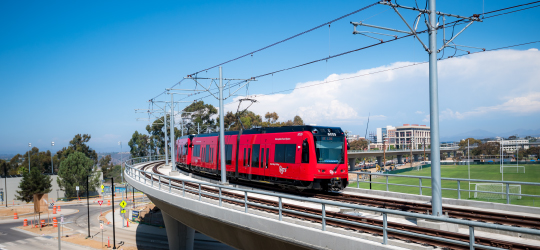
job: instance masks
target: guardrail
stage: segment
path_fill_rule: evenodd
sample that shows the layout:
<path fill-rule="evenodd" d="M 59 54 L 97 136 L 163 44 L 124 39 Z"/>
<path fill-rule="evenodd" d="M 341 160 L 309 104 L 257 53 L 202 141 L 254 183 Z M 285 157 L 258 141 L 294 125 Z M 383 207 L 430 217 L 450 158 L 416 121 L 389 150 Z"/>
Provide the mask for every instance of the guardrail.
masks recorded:
<path fill-rule="evenodd" d="M 515 193 L 510 193 L 510 185 L 523 185 L 540 186 L 540 183 L 509 181 L 488 180 L 478 179 L 445 178 L 444 177 L 440 180 L 456 181 L 457 185 L 457 189 L 451 188 L 441 188 L 441 190 L 452 190 L 457 191 L 458 195 L 458 199 L 461 199 L 461 192 L 486 193 L 506 195 L 506 204 L 510 204 L 510 196 L 514 195 L 518 196 L 535 197 L 540 198 L 540 195 L 525 194 Z M 351 174 L 356 174 L 357 176 L 356 183 L 357 181 L 357 188 L 359 188 L 360 183 L 367 183 L 382 184 L 386 185 L 386 191 L 389 191 L 389 186 L 393 185 L 396 186 L 417 187 L 419 190 L 419 195 L 422 195 L 422 188 L 426 188 L 431 189 L 431 186 L 422 186 L 422 180 L 427 179 L 431 180 L 431 176 L 419 176 L 409 175 L 389 174 L 379 173 L 359 172 L 348 172 Z M 501 192 L 481 191 L 477 190 L 461 189 L 461 182 L 471 182 L 494 183 L 500 183 L 505 186 L 506 192 Z M 410 178 L 414 178 L 418 179 L 418 185 L 413 185 L 393 183 L 389 183 L 389 177 Z M 381 176 L 386 178 L 386 182 L 378 182 L 372 181 L 371 176 Z M 369 180 L 365 177 L 369 175 Z M 362 178 L 359 176 L 362 175 Z"/>
<path fill-rule="evenodd" d="M 188 180 L 176 177 L 172 177 L 145 171 L 134 167 L 136 163 L 148 162 L 155 158 L 149 156 L 127 160 L 125 172 L 126 176 L 130 176 L 135 181 L 161 191 L 167 192 L 171 195 L 186 197 L 186 191 L 197 193 L 199 202 L 205 202 L 201 199 L 202 195 L 218 198 L 220 208 L 223 200 L 233 201 L 244 204 L 244 212 L 249 214 L 248 205 L 270 209 L 278 211 L 279 217 L 279 221 L 283 221 L 282 214 L 285 212 L 322 219 L 322 231 L 326 231 L 326 221 L 332 221 L 346 223 L 357 226 L 379 229 L 383 231 L 383 245 L 388 244 L 388 232 L 391 232 L 445 242 L 459 245 L 468 246 L 472 249 L 476 247 L 486 249 L 503 249 L 500 248 L 477 244 L 475 242 L 474 228 L 479 227 L 535 235 L 540 235 L 540 230 L 525 228 L 521 228 L 449 218 L 442 216 L 432 216 L 401 211 L 377 208 L 359 205 L 329 201 L 283 194 L 273 193 L 255 190 L 251 190 L 193 180 Z M 420 219 L 424 219 L 441 222 L 453 223 L 468 226 L 469 228 L 469 243 L 465 242 L 449 239 L 415 233 L 387 227 L 387 214 L 392 214 Z M 382 227 L 334 218 L 325 216 L 326 206 L 333 206 L 364 210 L 381 213 L 383 217 L 383 225 Z M 307 202 L 320 205 L 322 212 L 320 216 L 283 208 L 282 199 L 288 199 Z M 264 195 L 278 198 L 278 207 L 269 206 L 257 203 L 248 202 L 248 193 Z M 222 195 L 222 190 L 229 190 L 243 192 L 245 196 L 243 200 L 236 199 L 228 197 Z M 177 189 L 183 190 L 181 194 L 172 191 L 172 181 L 181 181 L 182 187 Z M 218 195 L 202 191 L 201 186 L 213 187 L 218 189 L 219 193 Z M 186 187 L 186 183 L 196 184 L 198 189 Z M 154 179 L 158 180 L 155 186 Z M 145 174 L 150 175 L 147 179 Z M 162 184 L 166 185 L 163 189 Z"/>

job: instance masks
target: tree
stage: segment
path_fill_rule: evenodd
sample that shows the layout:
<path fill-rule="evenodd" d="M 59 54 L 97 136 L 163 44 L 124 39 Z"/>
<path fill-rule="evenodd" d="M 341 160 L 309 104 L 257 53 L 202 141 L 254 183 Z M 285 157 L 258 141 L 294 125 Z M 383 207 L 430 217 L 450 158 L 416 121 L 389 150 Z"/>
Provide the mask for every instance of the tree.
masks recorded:
<path fill-rule="evenodd" d="M 483 143 L 479 140 L 472 138 L 466 138 L 468 139 L 461 140 L 459 144 L 459 150 L 463 151 L 467 149 L 467 144 L 469 141 L 469 145 L 472 146 L 474 144 L 475 144 L 479 145 Z"/>
<path fill-rule="evenodd" d="M 478 144 L 478 146 L 470 151 L 470 154 L 474 155 L 472 156 L 485 155 L 499 155 L 500 143 L 496 142 L 492 142 L 488 143 L 482 143 Z"/>
<path fill-rule="evenodd" d="M 52 180 L 49 175 L 43 175 L 38 168 L 32 168 L 30 172 L 25 172 L 21 181 L 18 188 L 20 189 L 16 191 L 16 199 L 22 201 L 29 202 L 33 201 L 33 194 L 43 194 L 51 192 L 52 184 L 51 185 Z"/>
<path fill-rule="evenodd" d="M 93 161 L 93 165 L 98 163 L 98 155 L 95 150 L 91 149 L 87 144 L 91 139 L 91 135 L 86 134 L 80 135 L 82 134 L 78 134 L 69 142 L 69 146 L 67 148 L 65 147 L 61 150 L 57 152 L 57 156 L 61 162 L 68 158 L 71 153 L 78 152 L 82 152 L 85 156 Z"/>
<path fill-rule="evenodd" d="M 367 140 L 363 139 L 359 139 L 357 140 L 352 141 L 347 145 L 350 146 L 351 151 L 352 150 L 363 150 L 367 149 L 368 145 L 368 144 Z"/>
<path fill-rule="evenodd" d="M 93 175 L 92 169 L 94 164 L 93 160 L 85 156 L 85 154 L 77 151 L 72 153 L 64 160 L 60 163 L 60 167 L 58 173 L 58 177 L 57 181 L 60 187 L 65 191 L 66 197 L 75 197 L 77 193 L 76 190 L 76 186 L 79 186 L 79 190 L 80 194 L 85 194 L 87 189 L 86 186 L 87 180 L 87 176 Z M 95 191 L 99 184 L 99 177 L 96 175 L 89 177 L 89 191 Z"/>
<path fill-rule="evenodd" d="M 272 124 L 276 123 L 279 118 L 278 114 L 275 112 L 269 113 L 271 112 L 267 112 L 265 115 L 266 122 L 270 124 Z"/>
<path fill-rule="evenodd" d="M 240 116 L 240 118 L 241 124 L 238 120 L 238 119 L 235 114 L 229 111 L 225 116 L 224 119 L 224 127 L 230 131 L 237 131 L 241 129 L 243 123 L 243 125 L 245 129 L 249 129 L 255 126 L 261 126 L 263 122 L 261 116 L 257 115 L 251 111 L 247 111 L 243 112 Z M 219 124 L 219 119 L 217 121 Z"/>
<path fill-rule="evenodd" d="M 182 118 L 186 118 L 190 121 L 188 123 L 184 123 L 188 134 L 197 134 L 197 124 L 201 129 L 201 131 L 214 130 L 216 126 L 216 121 L 211 118 L 219 112 L 213 105 L 209 104 L 205 104 L 204 101 L 196 101 L 191 104 L 182 110 L 187 113 L 182 113 Z"/>
<path fill-rule="evenodd" d="M 300 116 L 296 115 L 293 119 L 293 125 L 304 125 L 303 119 Z"/>
<path fill-rule="evenodd" d="M 132 158 L 147 156 L 149 152 L 148 148 L 148 144 L 149 136 L 142 134 L 138 133 L 138 131 L 135 131 L 132 136 L 132 137 L 128 143 L 130 147 L 130 151 Z"/>

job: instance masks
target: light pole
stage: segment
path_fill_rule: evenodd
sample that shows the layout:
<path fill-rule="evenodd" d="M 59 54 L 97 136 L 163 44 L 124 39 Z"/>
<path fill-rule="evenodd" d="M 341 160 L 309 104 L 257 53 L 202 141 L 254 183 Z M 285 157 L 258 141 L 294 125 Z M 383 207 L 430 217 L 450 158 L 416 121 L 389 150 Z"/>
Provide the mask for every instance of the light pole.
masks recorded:
<path fill-rule="evenodd" d="M 121 169 L 122 183 L 123 181 L 123 163 L 122 148 L 122 142 L 120 141 L 119 140 L 118 145 L 120 145 L 121 149 L 120 153 L 121 157 L 121 163 L 120 166 L 121 164 Z"/>
<path fill-rule="evenodd" d="M 88 234 L 87 238 L 88 238 L 92 237 L 90 235 L 90 221 L 89 204 L 89 177 L 90 175 L 85 176 L 87 177 L 87 186 L 86 190 L 87 198 L 87 204 L 88 220 Z M 114 214 L 114 211 L 113 212 Z"/>
<path fill-rule="evenodd" d="M 54 174 L 53 157 L 53 153 L 52 148 L 54 146 L 54 142 L 55 141 L 51 142 L 51 174 Z"/>
<path fill-rule="evenodd" d="M 29 147 L 30 149 L 28 153 L 29 168 L 29 173 L 31 169 L 30 159 L 31 149 L 31 143 L 29 143 Z"/>

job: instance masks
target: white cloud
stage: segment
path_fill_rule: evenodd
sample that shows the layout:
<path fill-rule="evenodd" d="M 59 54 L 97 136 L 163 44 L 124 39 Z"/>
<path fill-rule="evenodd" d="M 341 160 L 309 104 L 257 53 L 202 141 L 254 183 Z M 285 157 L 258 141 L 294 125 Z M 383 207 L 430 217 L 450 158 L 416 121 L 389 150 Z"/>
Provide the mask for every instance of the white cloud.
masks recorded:
<path fill-rule="evenodd" d="M 298 83 L 292 92 L 285 94 L 276 94 L 256 95 L 257 103 L 250 107 L 251 111 L 263 115 L 267 112 L 277 112 L 282 120 L 292 119 L 296 115 L 300 115 L 306 123 L 328 124 L 341 123 L 354 123 L 359 124 L 366 121 L 368 111 L 373 114 L 370 119 L 387 120 L 392 123 L 415 123 L 414 118 L 403 115 L 397 120 L 398 113 L 407 113 L 420 108 L 429 110 L 428 85 L 428 63 L 411 66 L 413 62 L 397 62 L 389 65 L 363 70 L 350 74 L 333 74 L 321 81 Z M 439 104 L 441 120 L 459 120 L 501 113 L 515 115 L 540 113 L 540 69 L 540 52 L 535 49 L 525 51 L 506 50 L 482 53 L 440 61 L 439 66 Z M 234 102 L 226 106 L 227 110 L 236 111 L 238 103 Z M 429 123 L 429 114 L 422 120 Z M 421 110 L 415 114 L 425 114 Z"/>

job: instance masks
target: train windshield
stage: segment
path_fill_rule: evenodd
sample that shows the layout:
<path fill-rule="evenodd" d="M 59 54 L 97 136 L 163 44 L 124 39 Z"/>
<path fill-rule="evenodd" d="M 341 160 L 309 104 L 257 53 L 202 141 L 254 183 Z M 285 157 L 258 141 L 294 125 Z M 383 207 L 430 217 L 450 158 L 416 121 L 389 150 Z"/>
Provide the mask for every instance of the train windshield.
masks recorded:
<path fill-rule="evenodd" d="M 322 136 L 314 136 L 315 142 L 315 148 L 317 160 L 318 163 L 327 164 L 331 164 L 344 163 L 344 137 Z"/>

